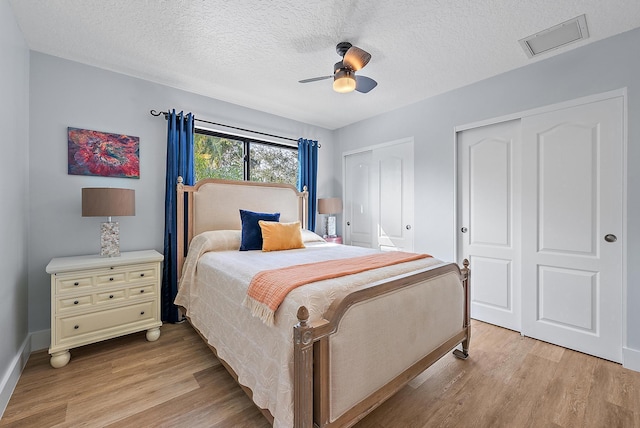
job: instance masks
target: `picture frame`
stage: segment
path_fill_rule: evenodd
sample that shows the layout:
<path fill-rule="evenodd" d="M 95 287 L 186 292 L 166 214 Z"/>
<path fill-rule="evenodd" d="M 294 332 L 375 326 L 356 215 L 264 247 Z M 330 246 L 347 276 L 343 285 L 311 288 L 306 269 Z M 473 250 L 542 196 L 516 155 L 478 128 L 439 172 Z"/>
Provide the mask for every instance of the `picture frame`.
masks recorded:
<path fill-rule="evenodd" d="M 77 175 L 130 178 L 140 179 L 139 163 L 139 137 L 122 134 L 110 133 L 71 127 L 68 127 L 68 175 Z"/>

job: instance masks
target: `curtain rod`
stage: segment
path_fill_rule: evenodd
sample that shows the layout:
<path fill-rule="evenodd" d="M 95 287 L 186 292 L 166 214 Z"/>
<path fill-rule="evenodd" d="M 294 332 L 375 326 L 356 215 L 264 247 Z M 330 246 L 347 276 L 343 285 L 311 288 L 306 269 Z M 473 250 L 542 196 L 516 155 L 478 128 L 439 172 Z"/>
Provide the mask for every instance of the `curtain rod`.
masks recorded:
<path fill-rule="evenodd" d="M 209 121 L 201 119 L 197 119 L 194 115 L 194 121 L 197 121 L 215 125 L 234 129 L 246 132 L 249 132 L 261 135 L 277 138 L 296 142 L 297 144 L 298 140 L 296 139 L 270 134 L 252 130 L 219 123 Z M 170 113 L 162 111 L 158 112 L 153 109 L 150 110 L 150 114 L 157 117 L 163 114 L 166 120 L 169 114 Z M 318 143 L 318 149 L 322 146 Z"/>

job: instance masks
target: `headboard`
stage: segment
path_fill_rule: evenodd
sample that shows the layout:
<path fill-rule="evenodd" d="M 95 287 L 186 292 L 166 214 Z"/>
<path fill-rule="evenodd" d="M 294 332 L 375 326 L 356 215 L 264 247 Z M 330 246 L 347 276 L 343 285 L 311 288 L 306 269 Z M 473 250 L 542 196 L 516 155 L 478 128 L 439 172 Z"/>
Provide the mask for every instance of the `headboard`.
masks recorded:
<path fill-rule="evenodd" d="M 218 179 L 204 179 L 192 186 L 184 185 L 180 176 L 177 185 L 177 223 L 178 275 L 180 275 L 185 255 L 192 238 L 202 232 L 213 230 L 241 230 L 241 224 L 239 210 L 241 209 L 259 212 L 280 212 L 280 222 L 300 221 L 303 228 L 307 229 L 308 191 L 298 192 L 296 188 L 287 184 L 224 180 Z"/>

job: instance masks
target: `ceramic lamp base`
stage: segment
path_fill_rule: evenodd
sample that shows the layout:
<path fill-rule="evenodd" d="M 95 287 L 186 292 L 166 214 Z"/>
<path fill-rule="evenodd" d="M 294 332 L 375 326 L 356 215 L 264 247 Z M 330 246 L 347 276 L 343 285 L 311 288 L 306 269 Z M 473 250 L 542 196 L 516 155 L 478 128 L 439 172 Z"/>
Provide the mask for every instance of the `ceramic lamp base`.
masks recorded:
<path fill-rule="evenodd" d="M 337 236 L 336 231 L 336 217 L 331 215 L 327 217 L 327 235 L 331 237 L 333 237 Z"/>
<path fill-rule="evenodd" d="M 101 224 L 101 256 L 111 257 L 115 257 L 120 256 L 119 237 L 119 226 L 118 222 L 105 222 Z"/>

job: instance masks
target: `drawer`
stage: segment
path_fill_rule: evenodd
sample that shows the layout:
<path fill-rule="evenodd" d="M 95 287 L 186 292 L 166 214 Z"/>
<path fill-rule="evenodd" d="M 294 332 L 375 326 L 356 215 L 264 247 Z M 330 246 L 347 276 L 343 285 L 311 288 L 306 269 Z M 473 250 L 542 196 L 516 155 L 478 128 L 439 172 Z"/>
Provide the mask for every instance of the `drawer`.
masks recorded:
<path fill-rule="evenodd" d="M 146 281 L 152 281 L 156 279 L 157 275 L 157 270 L 154 265 L 147 265 L 145 266 L 137 266 L 132 269 L 129 274 L 129 282 Z"/>
<path fill-rule="evenodd" d="M 124 289 L 120 290 L 114 290 L 114 291 L 98 293 L 96 296 L 96 303 L 98 304 L 107 302 L 111 302 L 118 301 L 126 299 L 126 294 Z"/>
<path fill-rule="evenodd" d="M 57 300 L 56 310 L 59 312 L 69 311 L 68 310 L 82 307 L 91 306 L 92 302 L 91 295 L 86 295 L 82 296 L 75 296 L 66 298 L 58 299 Z"/>
<path fill-rule="evenodd" d="M 74 290 L 83 290 L 89 288 L 93 285 L 92 276 L 89 275 L 85 276 L 78 276 L 62 277 L 56 278 L 56 286 L 57 292 L 62 292 Z"/>
<path fill-rule="evenodd" d="M 112 272 L 110 273 L 97 275 L 96 278 L 97 285 L 101 286 L 106 285 L 121 284 L 126 282 L 126 272 Z"/>
<path fill-rule="evenodd" d="M 102 330 L 115 329 L 121 326 L 125 326 L 152 321 L 156 319 L 155 307 L 156 301 L 148 301 L 131 305 L 88 314 L 64 317 L 59 318 L 56 324 L 58 336 L 58 343 L 62 343 L 66 340 L 93 333 L 97 333 Z"/>
<path fill-rule="evenodd" d="M 154 294 L 155 290 L 155 284 L 146 284 L 148 285 L 133 286 L 129 288 L 129 298 L 136 298 L 147 297 Z"/>

